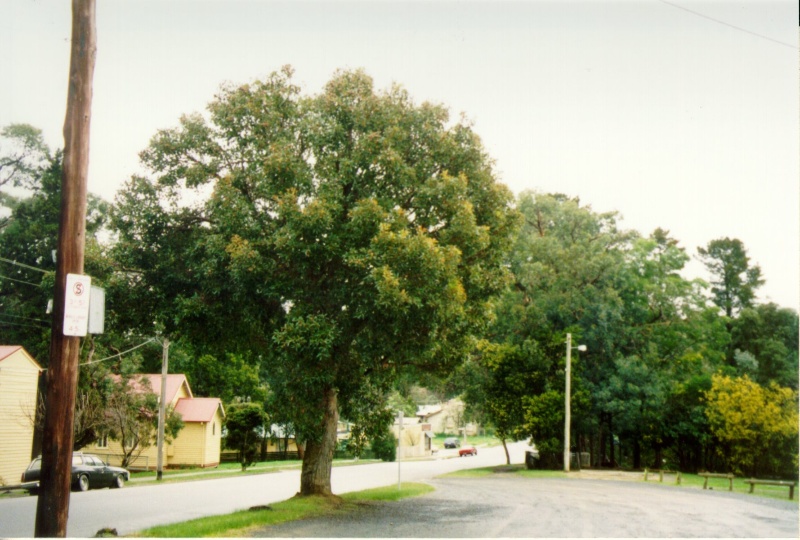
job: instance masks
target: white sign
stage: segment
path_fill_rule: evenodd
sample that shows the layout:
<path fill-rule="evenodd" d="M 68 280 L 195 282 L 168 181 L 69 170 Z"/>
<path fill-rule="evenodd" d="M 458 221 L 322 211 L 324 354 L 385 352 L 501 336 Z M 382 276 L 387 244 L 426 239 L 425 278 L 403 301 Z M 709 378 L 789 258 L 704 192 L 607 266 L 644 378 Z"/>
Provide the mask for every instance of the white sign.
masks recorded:
<path fill-rule="evenodd" d="M 65 304 L 63 326 L 63 334 L 66 336 L 86 336 L 88 325 L 90 302 L 91 277 L 89 276 L 74 274 L 67 274 L 65 294 Z"/>
<path fill-rule="evenodd" d="M 102 334 L 104 330 L 105 300 L 105 292 L 102 288 L 92 285 L 91 288 L 89 317 L 88 322 L 88 332 L 92 334 Z"/>

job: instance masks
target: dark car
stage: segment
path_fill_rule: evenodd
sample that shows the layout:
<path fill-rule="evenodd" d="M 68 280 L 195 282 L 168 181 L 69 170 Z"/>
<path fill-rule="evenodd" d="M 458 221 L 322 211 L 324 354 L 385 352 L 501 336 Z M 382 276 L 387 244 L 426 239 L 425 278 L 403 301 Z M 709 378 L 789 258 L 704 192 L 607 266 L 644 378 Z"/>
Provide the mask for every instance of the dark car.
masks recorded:
<path fill-rule="evenodd" d="M 469 456 L 476 456 L 477 454 L 477 449 L 473 446 L 465 446 L 459 450 L 459 455 L 460 457 Z"/>
<path fill-rule="evenodd" d="M 453 437 L 449 437 L 451 438 L 446 438 L 444 441 L 444 448 L 458 448 L 461 444 L 461 442 L 459 438 Z"/>
<path fill-rule="evenodd" d="M 92 488 L 108 487 L 115 488 L 121 488 L 130 478 L 130 472 L 123 468 L 110 466 L 98 457 L 90 454 L 78 453 L 72 453 L 71 483 L 74 490 L 86 491 Z M 31 491 L 36 491 L 39 486 L 41 467 L 41 456 L 34 459 L 22 475 L 22 485 Z"/>

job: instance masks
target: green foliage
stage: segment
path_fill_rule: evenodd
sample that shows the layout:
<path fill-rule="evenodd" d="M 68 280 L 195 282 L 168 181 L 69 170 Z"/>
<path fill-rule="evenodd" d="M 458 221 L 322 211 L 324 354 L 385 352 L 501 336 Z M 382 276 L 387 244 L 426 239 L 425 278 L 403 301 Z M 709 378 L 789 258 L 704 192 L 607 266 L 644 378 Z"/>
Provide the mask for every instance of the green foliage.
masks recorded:
<path fill-rule="evenodd" d="M 372 439 L 371 446 L 376 458 L 386 462 L 393 462 L 396 460 L 397 446 L 394 434 L 387 428 Z"/>
<path fill-rule="evenodd" d="M 41 131 L 26 124 L 13 124 L 4 128 L 0 134 L 0 187 L 4 188 L 0 196 L 0 327 L 4 343 L 23 345 L 44 368 L 49 364 L 50 316 L 46 312 L 48 302 L 53 296 L 55 281 L 55 262 L 52 255 L 57 245 L 61 197 L 62 155 L 60 150 L 52 154 L 43 141 Z M 91 276 L 101 278 L 107 274 L 102 270 L 104 254 L 97 237 L 105 222 L 109 205 L 96 197 L 89 194 L 87 208 L 85 269 Z"/>
<path fill-rule="evenodd" d="M 184 115 L 178 128 L 159 132 L 141 156 L 152 178 L 133 178 L 118 196 L 113 222 L 119 236 L 114 255 L 129 270 L 125 284 L 136 301 L 127 323 L 142 330 L 152 325 L 154 316 L 169 335 L 186 336 L 197 349 L 247 353 L 259 358 L 282 417 L 291 419 L 300 440 L 315 441 L 320 437 L 324 406 L 319 397 L 335 395 L 342 415 L 367 433 L 386 425 L 386 395 L 395 379 L 405 372 L 448 372 L 467 354 L 470 334 L 483 328 L 490 315 L 490 299 L 507 283 L 508 271 L 500 264 L 516 224 L 509 190 L 495 182 L 490 160 L 469 125 L 450 122 L 445 108 L 427 103 L 417 106 L 400 86 L 376 93 L 370 78 L 361 71 L 337 73 L 318 96 L 302 97 L 287 68 L 265 80 L 237 87 L 224 87 L 208 108 L 208 117 Z M 211 193 L 184 204 L 183 194 Z"/>
<path fill-rule="evenodd" d="M 748 354 L 748 372 L 754 380 L 763 385 L 774 382 L 781 386 L 798 389 L 798 331 L 799 325 L 797 311 L 779 307 L 772 302 L 741 310 L 738 317 L 731 322 L 731 346 L 734 350 L 734 357 L 739 352 L 739 359 Z"/>
<path fill-rule="evenodd" d="M 706 247 L 699 247 L 698 252 L 706 267 L 713 276 L 711 291 L 715 302 L 725 313 L 729 317 L 743 308 L 751 307 L 755 298 L 756 291 L 764 282 L 761 275 L 761 268 L 757 265 L 751 265 L 746 249 L 740 240 L 726 237 L 710 241 Z"/>
<path fill-rule="evenodd" d="M 246 470 L 247 466 L 255 463 L 259 450 L 259 444 L 261 440 L 261 434 L 266 422 L 266 415 L 262 405 L 257 403 L 236 403 L 228 406 L 226 414 L 225 425 L 227 432 L 225 439 L 225 444 L 227 448 L 238 451 L 242 470 Z"/>

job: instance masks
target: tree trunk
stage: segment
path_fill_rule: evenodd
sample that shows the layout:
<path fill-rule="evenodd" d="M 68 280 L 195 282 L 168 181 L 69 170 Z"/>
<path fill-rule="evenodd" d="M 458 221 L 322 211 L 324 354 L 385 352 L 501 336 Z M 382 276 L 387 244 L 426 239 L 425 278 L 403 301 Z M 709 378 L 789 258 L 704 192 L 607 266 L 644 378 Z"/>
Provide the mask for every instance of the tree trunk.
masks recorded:
<path fill-rule="evenodd" d="M 609 465 L 612 469 L 616 466 L 616 462 L 615 449 L 613 427 L 613 418 L 611 413 L 608 413 L 607 417 L 608 425 L 609 436 L 610 452 L 609 451 L 611 461 Z"/>
<path fill-rule="evenodd" d="M 506 457 L 507 465 L 510 465 L 510 455 L 507 447 L 507 443 L 505 438 L 500 439 L 502 442 Z"/>
<path fill-rule="evenodd" d="M 331 495 L 331 471 L 334 452 L 337 440 L 338 410 L 337 391 L 331 387 L 324 390 L 321 405 L 323 409 L 323 416 L 321 428 L 322 435 L 320 439 L 307 441 L 303 458 L 301 477 L 301 487 L 300 494 L 304 496 L 311 495 Z"/>

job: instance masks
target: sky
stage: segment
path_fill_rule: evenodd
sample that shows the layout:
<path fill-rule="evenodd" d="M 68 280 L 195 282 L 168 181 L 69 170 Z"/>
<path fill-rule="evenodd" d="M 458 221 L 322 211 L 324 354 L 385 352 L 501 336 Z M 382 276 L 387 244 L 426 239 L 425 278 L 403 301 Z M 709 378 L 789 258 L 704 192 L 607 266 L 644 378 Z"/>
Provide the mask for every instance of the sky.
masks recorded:
<path fill-rule="evenodd" d="M 337 69 L 364 69 L 381 91 L 398 82 L 419 103 L 426 101 L 447 105 L 453 119 L 468 118 L 495 163 L 499 179 L 517 193 L 527 190 L 568 194 L 597 212 L 618 211 L 622 226 L 649 235 L 657 226 L 669 231 L 691 255 L 714 238 L 739 238 L 766 280 L 759 299 L 797 309 L 800 298 L 800 105 L 798 5 L 794 0 L 599 0 L 437 1 L 97 0 L 98 43 L 91 125 L 89 191 L 110 200 L 131 174 L 142 172 L 137 155 L 159 129 L 176 127 L 180 115 L 203 111 L 223 84 L 241 84 L 265 77 L 289 63 L 306 95 L 317 94 Z M 15 0 L 0 2 L 0 126 L 24 122 L 41 129 L 51 149 L 63 147 L 71 20 L 70 3 L 65 0 Z M 693 258 L 685 270 L 686 277 L 709 279 L 701 263 Z"/>

